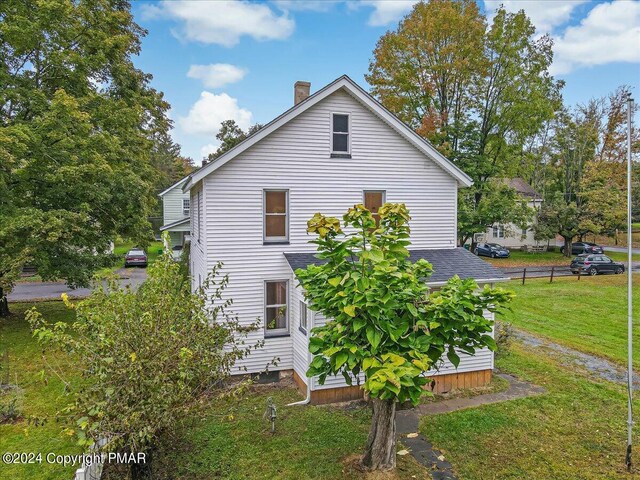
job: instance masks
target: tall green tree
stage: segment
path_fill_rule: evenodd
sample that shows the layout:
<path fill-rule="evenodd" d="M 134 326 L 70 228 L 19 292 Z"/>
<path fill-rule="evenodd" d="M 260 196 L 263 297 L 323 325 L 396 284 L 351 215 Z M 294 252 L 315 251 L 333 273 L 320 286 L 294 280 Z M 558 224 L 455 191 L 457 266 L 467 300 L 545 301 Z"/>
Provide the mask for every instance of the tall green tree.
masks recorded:
<path fill-rule="evenodd" d="M 387 33 L 378 41 L 366 80 L 372 87 L 372 92 L 383 104 L 436 146 L 474 180 L 474 186 L 459 194 L 459 212 L 466 212 L 466 218 L 459 223 L 459 242 L 463 242 L 497 222 L 519 222 L 522 213 L 514 201 L 519 200 L 503 188 L 504 195 L 489 194 L 496 179 L 523 174 L 521 162 L 531 138 L 540 132 L 559 106 L 561 83 L 554 80 L 548 72 L 552 59 L 552 41 L 548 36 L 536 37 L 534 27 L 523 11 L 509 14 L 504 8 L 498 9 L 491 25 L 486 29 L 486 19 L 473 1 L 435 0 L 427 2 L 419 2 L 395 30 Z M 493 214 L 505 205 L 514 218 Z M 496 208 L 485 208 L 488 201 Z"/>
<path fill-rule="evenodd" d="M 71 285 L 86 285 L 92 272 L 110 261 L 105 251 L 118 234 L 145 242 L 151 234 L 147 218 L 155 201 L 153 187 L 157 174 L 150 161 L 154 135 L 167 130 L 170 124 L 165 115 L 168 107 L 161 94 L 149 86 L 150 76 L 134 67 L 132 57 L 140 52 L 141 37 L 147 33 L 133 21 L 128 0 L 5 0 L 0 4 L 0 294 L 12 286 L 23 265 L 33 264 L 44 279 L 63 278 Z"/>
<path fill-rule="evenodd" d="M 496 348 L 491 334 L 493 322 L 484 316 L 484 311 L 498 312 L 511 298 L 511 294 L 501 289 L 479 288 L 475 281 L 454 277 L 438 291 L 430 292 L 425 282 L 433 268 L 424 260 L 409 262 L 409 213 L 404 204 L 386 204 L 379 209 L 379 228 L 372 214 L 362 205 L 356 205 L 344 215 L 342 227 L 339 219 L 316 214 L 308 223 L 308 232 L 319 236 L 311 242 L 317 245 L 318 256 L 327 263 L 296 270 L 297 275 L 311 309 L 332 320 L 312 330 L 309 348 L 314 357 L 306 374 L 310 377 L 317 376 L 322 385 L 329 375 L 342 375 L 349 385 L 363 377 L 362 389 L 372 398 L 373 417 L 362 463 L 370 470 L 395 468 L 395 414 L 398 403 L 410 401 L 416 406 L 430 381 L 423 373 L 437 368 L 444 355 L 457 367 L 460 361 L 459 351 L 473 355 L 478 348 Z"/>
<path fill-rule="evenodd" d="M 262 128 L 262 124 L 255 124 L 249 127 L 249 129 L 245 132 L 233 119 L 222 121 L 220 130 L 216 135 L 216 139 L 220 141 L 220 145 L 216 151 L 208 155 L 207 161 L 212 161 L 237 145 L 251 135 L 255 133 Z"/>

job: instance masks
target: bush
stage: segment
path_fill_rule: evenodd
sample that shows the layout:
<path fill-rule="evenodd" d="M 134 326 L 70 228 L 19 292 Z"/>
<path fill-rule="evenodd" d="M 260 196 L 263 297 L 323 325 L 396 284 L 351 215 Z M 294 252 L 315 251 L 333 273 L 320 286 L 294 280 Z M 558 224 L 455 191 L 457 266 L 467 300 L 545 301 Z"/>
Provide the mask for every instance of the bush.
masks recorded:
<path fill-rule="evenodd" d="M 505 356 L 510 354 L 510 351 L 514 336 L 514 330 L 512 324 L 507 322 L 496 322 L 495 333 L 496 344 L 497 346 L 496 355 L 500 355 Z"/>
<path fill-rule="evenodd" d="M 21 388 L 11 385 L 4 385 L 0 393 L 0 424 L 17 422 L 22 417 L 23 397 L 23 392 Z"/>

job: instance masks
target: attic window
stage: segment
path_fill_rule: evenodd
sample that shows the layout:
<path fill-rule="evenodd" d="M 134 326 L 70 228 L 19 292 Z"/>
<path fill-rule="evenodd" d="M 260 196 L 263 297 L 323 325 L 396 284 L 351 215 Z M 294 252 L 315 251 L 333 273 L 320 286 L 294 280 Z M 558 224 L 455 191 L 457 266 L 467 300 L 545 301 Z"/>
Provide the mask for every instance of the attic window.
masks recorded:
<path fill-rule="evenodd" d="M 340 154 L 349 154 L 349 114 L 344 114 L 334 113 L 332 116 L 332 152 Z"/>

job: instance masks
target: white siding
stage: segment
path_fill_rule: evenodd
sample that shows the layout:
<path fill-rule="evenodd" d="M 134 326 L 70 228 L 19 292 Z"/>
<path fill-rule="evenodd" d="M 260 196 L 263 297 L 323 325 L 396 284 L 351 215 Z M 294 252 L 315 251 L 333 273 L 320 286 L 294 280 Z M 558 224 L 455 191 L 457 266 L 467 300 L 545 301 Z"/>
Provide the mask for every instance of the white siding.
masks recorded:
<path fill-rule="evenodd" d="M 198 212 L 206 206 L 206 202 L 202 200 L 202 189 L 200 184 L 190 190 L 191 206 L 190 214 L 191 218 L 191 224 L 193 227 L 190 244 L 190 256 L 192 284 L 192 290 L 197 289 L 205 278 L 208 271 L 205 252 L 206 244 L 206 237 L 198 239 L 196 235 L 198 223 Z M 200 196 L 200 202 L 197 201 Z"/>
<path fill-rule="evenodd" d="M 264 281 L 289 278 L 289 326 L 292 336 L 266 339 L 265 348 L 253 352 L 244 363 L 251 372 L 261 371 L 275 356 L 280 359 L 277 369 L 295 369 L 303 375 L 302 365 L 295 365 L 293 359 L 294 343 L 296 339 L 298 299 L 292 274 L 282 252 L 315 251 L 315 246 L 307 242 L 313 238 L 306 234 L 306 222 L 316 211 L 341 217 L 348 208 L 363 201 L 363 190 L 385 190 L 387 202 L 405 202 L 411 211 L 412 248 L 454 248 L 456 239 L 456 181 L 345 91 L 338 91 L 305 112 L 232 160 L 204 179 L 205 215 L 203 235 L 206 240 L 206 270 L 210 269 L 218 260 L 224 262 L 224 270 L 230 274 L 230 284 L 227 293 L 234 301 L 234 311 L 246 324 L 264 316 Z M 290 245 L 263 245 L 263 189 L 287 189 L 289 193 Z M 351 159 L 330 158 L 331 112 L 347 112 L 351 114 Z M 263 338 L 263 329 L 251 335 L 250 340 L 257 341 Z M 192 246 L 196 243 L 196 224 L 193 224 Z"/>
<path fill-rule="evenodd" d="M 163 224 L 166 225 L 185 218 L 183 211 L 183 199 L 189 199 L 189 193 L 183 193 L 182 188 L 178 186 L 169 191 L 162 197 L 163 207 Z"/>

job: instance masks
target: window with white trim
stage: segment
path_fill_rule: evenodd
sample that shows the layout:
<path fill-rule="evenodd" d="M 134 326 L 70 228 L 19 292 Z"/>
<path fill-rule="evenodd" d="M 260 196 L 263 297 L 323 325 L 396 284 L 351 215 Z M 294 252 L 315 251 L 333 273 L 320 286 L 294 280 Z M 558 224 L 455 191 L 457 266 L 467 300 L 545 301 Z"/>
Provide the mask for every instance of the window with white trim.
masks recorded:
<path fill-rule="evenodd" d="M 183 215 L 187 218 L 190 214 L 190 199 L 183 199 L 182 202 Z"/>
<path fill-rule="evenodd" d="M 199 243 L 201 239 L 202 212 L 201 191 L 198 191 L 197 198 L 197 213 L 198 217 L 197 228 L 197 239 Z"/>
<path fill-rule="evenodd" d="M 379 225 L 380 219 L 378 211 L 386 201 L 386 192 L 382 190 L 376 191 L 364 191 L 364 205 L 372 214 L 376 222 L 376 225 Z"/>
<path fill-rule="evenodd" d="M 278 281 L 265 281 L 265 311 L 264 315 L 265 321 L 265 336 L 283 335 L 288 333 L 288 280 L 280 280 Z"/>
<path fill-rule="evenodd" d="M 493 238 L 504 238 L 505 230 L 503 225 L 499 224 L 494 224 L 493 229 Z"/>
<path fill-rule="evenodd" d="M 332 116 L 332 152 L 337 153 L 348 154 L 350 150 L 349 147 L 350 142 L 349 135 L 349 115 L 347 114 L 334 113 Z"/>
<path fill-rule="evenodd" d="M 279 243 L 288 241 L 288 190 L 264 190 L 264 222 L 263 239 L 265 243 Z"/>
<path fill-rule="evenodd" d="M 304 301 L 300 301 L 299 307 L 300 315 L 300 323 L 299 327 L 302 332 L 306 335 L 309 329 L 312 322 L 312 318 L 313 312 Z"/>

